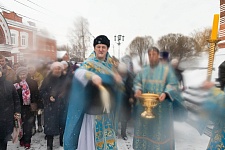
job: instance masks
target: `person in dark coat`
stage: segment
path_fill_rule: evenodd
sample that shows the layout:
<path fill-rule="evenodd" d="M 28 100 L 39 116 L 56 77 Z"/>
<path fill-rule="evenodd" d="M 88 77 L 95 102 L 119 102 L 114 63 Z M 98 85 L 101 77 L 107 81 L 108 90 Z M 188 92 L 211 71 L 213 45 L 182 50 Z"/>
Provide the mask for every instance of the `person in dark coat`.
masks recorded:
<path fill-rule="evenodd" d="M 224 62 L 220 64 L 218 74 L 219 79 L 218 77 L 218 79 L 220 83 L 220 86 L 221 90 L 224 90 L 225 84 L 225 60 Z"/>
<path fill-rule="evenodd" d="M 11 138 L 11 134 L 13 131 L 14 123 L 14 119 L 19 119 L 14 117 L 19 116 L 20 116 L 21 108 L 20 104 L 20 100 L 17 92 L 12 82 L 6 80 L 4 74 L 3 75 L 1 68 L 0 70 L 0 150 L 6 150 L 7 148 L 7 143 Z"/>
<path fill-rule="evenodd" d="M 174 72 L 179 82 L 179 86 L 181 90 L 182 88 L 182 91 L 184 87 L 184 83 L 182 73 L 184 71 L 178 68 L 179 63 L 178 59 L 175 58 L 171 60 L 171 64 L 174 69 Z"/>
<path fill-rule="evenodd" d="M 71 87 L 71 85 L 73 77 L 74 74 L 71 71 L 67 62 L 65 61 L 61 61 L 61 62 L 64 67 L 64 69 L 62 73 L 61 77 L 60 77 L 63 83 L 62 87 L 61 88 L 61 93 L 60 97 L 61 101 L 60 117 L 60 145 L 63 146 L 63 138 L 65 127 L 67 114 L 68 108 L 68 104 L 69 94 Z"/>
<path fill-rule="evenodd" d="M 121 135 L 124 140 L 127 140 L 128 138 L 126 134 L 127 124 L 129 120 L 131 117 L 132 103 L 134 103 L 134 91 L 132 90 L 134 77 L 133 76 L 128 70 L 126 64 L 122 62 L 120 62 L 118 66 L 118 71 L 122 78 L 124 86 L 123 97 L 121 107 L 121 113 L 120 117 L 121 127 Z"/>
<path fill-rule="evenodd" d="M 32 134 L 32 130 L 34 117 L 34 111 L 38 110 L 37 109 L 37 106 L 39 106 L 39 96 L 38 85 L 36 81 L 31 79 L 27 77 L 28 73 L 28 69 L 25 67 L 19 67 L 16 71 L 17 79 L 14 84 L 14 85 L 16 88 L 20 99 L 21 107 L 21 114 L 23 125 L 22 123 L 23 132 L 23 136 L 20 140 L 20 146 L 24 146 L 27 149 L 31 148 L 30 147 Z"/>
<path fill-rule="evenodd" d="M 60 134 L 60 118 L 62 106 L 62 91 L 63 81 L 61 77 L 62 75 L 63 67 L 62 63 L 58 62 L 54 62 L 51 66 L 51 70 L 48 76 L 44 79 L 40 89 L 40 96 L 44 103 L 44 133 L 46 134 L 47 140 L 47 150 L 52 150 L 53 146 L 53 137 Z M 63 135 L 60 135 L 60 139 L 62 139 Z"/>

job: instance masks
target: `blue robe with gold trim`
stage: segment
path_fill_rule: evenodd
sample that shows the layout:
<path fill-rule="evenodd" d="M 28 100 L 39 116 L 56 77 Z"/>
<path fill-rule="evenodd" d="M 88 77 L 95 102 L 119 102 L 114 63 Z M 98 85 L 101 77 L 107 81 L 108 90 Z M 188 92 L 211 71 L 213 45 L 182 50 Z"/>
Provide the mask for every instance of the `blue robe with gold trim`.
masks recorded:
<path fill-rule="evenodd" d="M 134 87 L 135 91 L 139 89 L 144 93 L 149 93 L 160 94 L 164 92 L 167 93 L 167 97 L 164 101 L 160 103 L 153 109 L 153 113 L 155 114 L 155 118 L 151 119 L 141 118 L 141 114 L 144 110 L 144 108 L 138 100 L 135 109 L 135 122 L 134 131 L 133 148 L 136 150 L 174 150 L 175 148 L 174 136 L 173 115 L 173 101 L 182 101 L 180 94 L 178 91 L 178 82 L 176 77 L 171 66 L 167 64 L 163 64 L 159 63 L 158 65 L 153 68 L 146 66 L 136 77 L 134 83 Z"/>
<path fill-rule="evenodd" d="M 218 88 L 215 88 L 215 87 L 211 89 L 211 94 L 212 94 L 209 98 L 209 100 L 204 102 L 203 107 L 206 112 L 204 113 L 207 114 L 208 119 L 214 122 L 214 126 L 210 140 L 207 150 L 224 150 L 225 148 L 225 93 Z"/>
<path fill-rule="evenodd" d="M 87 99 L 88 95 L 88 91 L 85 91 L 85 86 L 74 76 L 73 80 L 71 92 L 69 101 L 69 105 L 67 118 L 64 136 L 64 150 L 75 150 L 78 146 L 78 141 L 83 118 L 85 111 L 85 106 L 88 102 Z M 111 150 L 115 150 L 117 149 L 115 133 L 114 126 L 114 112 L 112 109 L 109 114 L 95 115 L 95 130 L 94 128 L 95 135 L 94 140 L 95 138 L 95 150 L 103 150 L 107 149 Z M 93 73 L 98 75 L 102 78 L 102 83 L 111 86 L 115 91 L 115 100 L 119 101 L 120 97 L 120 91 L 119 93 L 113 77 L 113 69 L 112 58 L 107 54 L 106 61 L 101 61 L 96 58 L 94 51 L 89 58 L 84 62 L 80 68 L 76 70 L 76 73 L 80 69 L 84 69 L 88 72 L 83 76 L 88 79 L 93 75 Z"/>

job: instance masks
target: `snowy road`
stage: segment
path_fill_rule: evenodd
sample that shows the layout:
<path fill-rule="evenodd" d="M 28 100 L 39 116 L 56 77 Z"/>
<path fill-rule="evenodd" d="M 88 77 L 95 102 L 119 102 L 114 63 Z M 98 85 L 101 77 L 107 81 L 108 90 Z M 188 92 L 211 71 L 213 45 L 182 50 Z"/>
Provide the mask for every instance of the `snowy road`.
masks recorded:
<path fill-rule="evenodd" d="M 186 123 L 182 122 L 184 123 L 175 122 L 174 124 L 175 132 L 176 146 L 176 150 L 205 150 L 207 146 L 210 138 L 205 135 L 200 136 L 196 129 L 192 128 L 191 126 Z M 32 137 L 32 141 L 31 150 L 46 150 L 46 141 L 44 138 L 44 134 L 42 133 L 36 133 L 35 136 Z M 118 150 L 133 150 L 132 146 L 132 142 L 133 128 L 131 127 L 129 127 L 127 132 L 128 132 L 129 139 L 126 141 L 122 140 L 120 136 L 118 138 Z M 10 141 L 8 145 L 8 150 L 24 150 L 24 148 L 19 146 L 19 143 L 13 144 Z M 63 148 L 59 146 L 59 140 L 57 135 L 54 140 L 54 150 L 63 150 Z"/>

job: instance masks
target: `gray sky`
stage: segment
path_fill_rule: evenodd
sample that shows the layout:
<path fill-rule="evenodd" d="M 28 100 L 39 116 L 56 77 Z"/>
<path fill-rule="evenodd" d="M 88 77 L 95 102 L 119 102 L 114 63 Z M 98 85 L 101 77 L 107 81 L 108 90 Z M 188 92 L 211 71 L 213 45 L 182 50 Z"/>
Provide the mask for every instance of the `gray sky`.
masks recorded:
<path fill-rule="evenodd" d="M 125 36 L 125 40 L 121 45 L 121 50 L 124 50 L 135 37 L 148 35 L 152 36 L 155 42 L 162 36 L 171 33 L 181 33 L 185 35 L 188 35 L 195 30 L 200 30 L 206 27 L 212 27 L 213 15 L 219 12 L 219 0 L 159 0 L 155 1 L 151 0 L 0 0 L 0 7 L 4 6 L 7 9 L 15 11 L 15 12 L 40 21 L 35 23 L 39 26 L 46 28 L 56 39 L 58 45 L 69 44 L 67 36 L 69 30 L 78 16 L 82 16 L 87 19 L 90 25 L 89 28 L 92 35 L 97 36 L 101 34 L 107 35 L 111 41 L 111 52 L 114 44 L 115 54 L 118 48 L 114 41 L 114 35 L 121 34 Z M 31 9 L 19 3 L 22 3 L 32 8 Z"/>

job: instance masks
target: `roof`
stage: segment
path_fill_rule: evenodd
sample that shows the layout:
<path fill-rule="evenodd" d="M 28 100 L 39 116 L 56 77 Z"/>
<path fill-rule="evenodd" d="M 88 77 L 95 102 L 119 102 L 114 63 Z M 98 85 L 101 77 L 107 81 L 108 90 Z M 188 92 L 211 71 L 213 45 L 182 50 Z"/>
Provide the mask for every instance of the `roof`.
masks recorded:
<path fill-rule="evenodd" d="M 62 59 L 63 57 L 67 52 L 68 51 L 57 51 L 57 57 L 58 59 Z"/>

